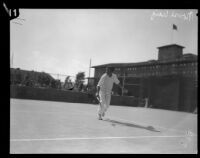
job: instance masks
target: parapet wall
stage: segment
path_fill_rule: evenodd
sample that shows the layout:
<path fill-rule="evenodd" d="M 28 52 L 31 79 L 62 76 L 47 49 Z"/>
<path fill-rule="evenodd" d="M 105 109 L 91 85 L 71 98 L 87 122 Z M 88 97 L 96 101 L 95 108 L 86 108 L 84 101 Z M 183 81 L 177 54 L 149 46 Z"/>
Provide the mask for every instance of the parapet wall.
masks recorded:
<path fill-rule="evenodd" d="M 91 99 L 87 93 L 71 91 L 58 90 L 49 88 L 38 88 L 19 86 L 15 86 L 11 85 L 10 88 L 10 96 L 11 98 L 28 99 L 39 100 L 58 101 L 64 102 L 83 103 L 91 103 Z M 135 97 L 121 96 L 112 96 L 111 103 L 111 105 L 131 106 L 138 106 L 138 99 L 134 98 Z"/>

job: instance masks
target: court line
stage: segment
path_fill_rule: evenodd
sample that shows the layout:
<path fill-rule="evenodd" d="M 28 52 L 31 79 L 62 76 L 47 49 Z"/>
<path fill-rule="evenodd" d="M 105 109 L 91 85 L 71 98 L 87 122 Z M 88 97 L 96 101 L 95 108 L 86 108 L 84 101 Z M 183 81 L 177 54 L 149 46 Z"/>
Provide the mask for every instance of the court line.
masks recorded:
<path fill-rule="evenodd" d="M 14 140 L 15 142 L 18 141 L 58 141 L 73 140 L 92 140 L 107 139 L 134 139 L 149 138 L 174 138 L 183 137 L 187 137 L 189 136 L 181 135 L 182 136 L 178 135 L 171 136 L 167 135 L 166 136 L 164 135 L 162 136 L 138 136 L 122 137 L 81 137 L 77 138 L 79 137 L 65 138 L 67 137 L 63 138 L 39 138 L 27 139 L 29 138 L 25 139 L 11 139 L 9 140 L 13 142 Z M 189 137 L 193 137 L 195 136 L 191 136 Z"/>

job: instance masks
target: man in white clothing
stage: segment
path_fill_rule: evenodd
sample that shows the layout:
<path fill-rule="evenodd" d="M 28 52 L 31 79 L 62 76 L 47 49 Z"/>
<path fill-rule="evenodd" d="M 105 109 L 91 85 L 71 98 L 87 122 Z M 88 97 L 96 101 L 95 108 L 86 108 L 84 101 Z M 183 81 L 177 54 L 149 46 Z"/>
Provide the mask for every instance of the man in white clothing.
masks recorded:
<path fill-rule="evenodd" d="M 106 73 L 103 74 L 100 79 L 97 85 L 97 91 L 96 95 L 98 99 L 99 98 L 100 105 L 98 109 L 98 116 L 99 120 L 102 120 L 102 116 L 104 116 L 110 104 L 111 98 L 111 94 L 113 86 L 113 82 L 114 83 L 118 85 L 122 88 L 121 84 L 116 75 L 116 74 L 112 73 L 114 72 L 114 68 L 112 67 L 107 67 L 106 69 Z"/>

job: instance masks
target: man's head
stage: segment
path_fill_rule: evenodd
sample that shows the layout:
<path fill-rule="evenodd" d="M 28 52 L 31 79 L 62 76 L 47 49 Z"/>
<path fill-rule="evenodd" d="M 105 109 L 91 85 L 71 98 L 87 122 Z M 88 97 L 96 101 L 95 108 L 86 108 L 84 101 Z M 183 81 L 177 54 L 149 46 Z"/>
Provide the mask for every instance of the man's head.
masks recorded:
<path fill-rule="evenodd" d="M 116 68 L 112 67 L 106 67 L 106 72 L 111 78 L 113 71 L 114 73 L 114 69 Z"/>

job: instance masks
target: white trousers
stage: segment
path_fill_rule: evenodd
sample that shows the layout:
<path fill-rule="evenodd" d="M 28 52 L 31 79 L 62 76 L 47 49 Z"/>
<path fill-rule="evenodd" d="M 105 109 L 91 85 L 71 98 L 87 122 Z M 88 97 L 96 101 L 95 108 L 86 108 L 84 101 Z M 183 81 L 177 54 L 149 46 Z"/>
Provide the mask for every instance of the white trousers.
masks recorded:
<path fill-rule="evenodd" d="M 98 108 L 98 114 L 102 115 L 102 114 L 106 112 L 109 107 L 111 99 L 111 94 L 110 93 L 108 94 L 109 93 L 104 93 L 100 91 L 99 93 L 100 99 L 100 104 Z"/>

